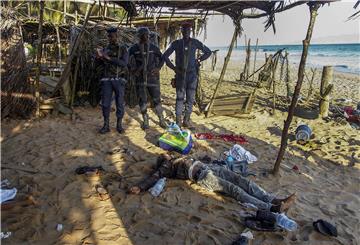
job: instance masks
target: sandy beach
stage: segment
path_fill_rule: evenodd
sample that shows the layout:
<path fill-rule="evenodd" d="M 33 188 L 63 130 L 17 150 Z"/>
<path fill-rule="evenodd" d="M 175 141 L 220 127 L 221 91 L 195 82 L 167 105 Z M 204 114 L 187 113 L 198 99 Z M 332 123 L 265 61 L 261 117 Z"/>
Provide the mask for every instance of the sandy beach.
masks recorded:
<path fill-rule="evenodd" d="M 156 199 L 148 193 L 129 195 L 126 190 L 151 172 L 158 155 L 164 151 L 156 146 L 157 139 L 165 131 L 156 125 L 157 117 L 151 111 L 151 128 L 146 131 L 140 130 L 141 115 L 138 108 L 132 109 L 127 108 L 124 120 L 125 134 L 120 136 L 115 129 L 115 115 L 112 111 L 111 132 L 107 136 L 96 133 L 102 122 L 100 107 L 94 108 L 89 106 L 76 108 L 73 117 L 63 115 L 55 116 L 50 115 L 40 120 L 6 120 L 2 121 L 1 146 L 2 165 L 23 169 L 19 170 L 3 168 L 0 177 L 7 180 L 23 195 L 31 194 L 37 204 L 2 211 L 2 232 L 11 231 L 13 235 L 1 241 L 5 244 L 208 244 L 231 244 L 245 228 L 239 215 L 244 208 L 233 199 L 207 191 L 189 181 L 167 180 L 165 191 Z M 329 245 L 334 244 L 353 245 L 360 244 L 360 180 L 360 134 L 347 123 L 332 120 L 328 122 L 316 118 L 321 71 L 318 71 L 314 84 L 314 94 L 308 104 L 299 103 L 299 111 L 290 128 L 291 135 L 289 145 L 278 177 L 264 174 L 273 167 L 278 152 L 283 124 L 287 114 L 284 110 L 287 106 L 283 99 L 279 104 L 275 115 L 270 115 L 272 94 L 264 88 L 258 90 L 252 113 L 247 117 L 214 117 L 206 118 L 195 108 L 192 119 L 196 132 L 231 133 L 243 135 L 248 141 L 244 147 L 258 157 L 258 161 L 248 167 L 257 174 L 255 181 L 265 189 L 282 197 L 297 192 L 298 199 L 287 215 L 299 224 L 299 229 L 294 232 L 268 233 L 254 232 L 253 245 L 271 245 L 296 244 Z M 352 99 L 348 104 L 354 106 L 360 100 L 359 75 L 340 73 L 335 73 L 332 103 L 342 106 L 338 99 Z M 234 143 L 217 140 L 196 140 L 190 155 L 194 158 L 206 156 L 217 158 Z M 236 82 L 242 64 L 230 61 L 229 68 L 219 94 L 253 91 L 254 87 L 251 82 Z M 173 120 L 175 92 L 170 85 L 171 72 L 162 68 L 162 96 L 167 118 Z M 314 137 L 310 146 L 301 146 L 292 139 L 296 126 L 300 121 L 306 123 L 313 129 Z M 209 72 L 209 61 L 202 71 L 202 86 L 208 100 L 211 96 L 221 69 L 221 61 L 214 72 Z M 312 222 L 323 219 L 337 225 L 338 238 L 325 237 L 313 229 Z M 101 176 L 77 176 L 74 171 L 78 166 L 101 166 L 106 170 Z M 97 184 L 105 186 L 111 198 L 102 202 L 94 189 Z M 278 98 L 285 95 L 285 83 L 278 83 Z M 291 80 L 294 87 L 297 72 L 297 66 L 291 66 Z M 308 83 L 304 80 L 302 96 L 307 97 Z M 290 169 L 295 165 L 299 167 L 300 174 Z M 57 224 L 63 224 L 63 230 L 56 231 Z"/>

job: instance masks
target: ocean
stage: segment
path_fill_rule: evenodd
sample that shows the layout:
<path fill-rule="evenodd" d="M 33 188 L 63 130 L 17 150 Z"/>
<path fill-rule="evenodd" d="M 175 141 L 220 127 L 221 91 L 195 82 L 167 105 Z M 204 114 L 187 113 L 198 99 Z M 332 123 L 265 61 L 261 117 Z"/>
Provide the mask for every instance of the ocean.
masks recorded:
<path fill-rule="evenodd" d="M 350 44 L 314 44 L 310 45 L 307 61 L 307 66 L 320 68 L 327 65 L 334 66 L 335 71 L 358 74 L 360 75 L 360 43 L 354 43 Z M 293 64 L 297 64 L 300 62 L 302 51 L 302 45 L 258 45 L 257 60 L 263 61 L 265 58 L 265 53 L 272 54 L 281 49 L 286 48 L 289 54 L 289 62 Z M 245 60 L 245 46 L 239 46 L 234 48 L 231 59 L 234 60 Z M 211 50 L 219 49 L 219 57 L 225 57 L 228 47 L 212 47 Z M 255 44 L 252 47 L 251 60 L 253 61 L 254 56 Z"/>

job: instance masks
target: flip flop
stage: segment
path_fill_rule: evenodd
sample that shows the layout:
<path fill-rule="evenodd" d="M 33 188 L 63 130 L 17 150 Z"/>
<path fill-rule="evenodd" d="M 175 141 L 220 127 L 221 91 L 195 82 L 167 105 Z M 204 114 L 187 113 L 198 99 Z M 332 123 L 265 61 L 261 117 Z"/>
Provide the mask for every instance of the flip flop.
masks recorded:
<path fill-rule="evenodd" d="M 313 225 L 314 229 L 324 235 L 337 237 L 337 229 L 334 225 L 324 220 L 320 219 L 314 222 L 313 221 Z"/>
<path fill-rule="evenodd" d="M 107 200 L 111 197 L 110 196 L 108 192 L 102 185 L 99 184 L 95 186 L 95 189 L 98 195 L 100 200 L 103 201 Z"/>
<path fill-rule="evenodd" d="M 75 173 L 79 175 L 84 174 L 91 172 L 98 173 L 99 171 L 103 171 L 105 170 L 101 167 L 103 166 L 97 166 L 93 167 L 87 166 L 82 166 L 84 167 L 80 167 L 76 168 Z"/>

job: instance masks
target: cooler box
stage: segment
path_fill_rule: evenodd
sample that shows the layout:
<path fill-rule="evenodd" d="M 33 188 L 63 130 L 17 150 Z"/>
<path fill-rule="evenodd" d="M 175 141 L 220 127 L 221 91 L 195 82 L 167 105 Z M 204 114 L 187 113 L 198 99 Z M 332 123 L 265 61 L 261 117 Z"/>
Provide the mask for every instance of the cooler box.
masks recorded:
<path fill-rule="evenodd" d="M 190 151 L 192 147 L 192 139 L 190 131 L 182 131 L 182 135 L 178 134 L 174 134 L 169 132 L 164 133 L 159 139 L 159 145 L 162 149 L 170 151 L 175 151 L 180 153 L 181 154 L 188 154 Z"/>

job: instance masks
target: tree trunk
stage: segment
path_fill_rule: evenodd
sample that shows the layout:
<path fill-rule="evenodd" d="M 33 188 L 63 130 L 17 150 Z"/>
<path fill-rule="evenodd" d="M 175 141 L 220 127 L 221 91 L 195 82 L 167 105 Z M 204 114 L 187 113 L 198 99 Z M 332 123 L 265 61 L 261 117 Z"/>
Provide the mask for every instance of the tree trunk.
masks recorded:
<path fill-rule="evenodd" d="M 37 118 L 40 117 L 40 77 L 41 69 L 42 49 L 42 29 L 43 21 L 44 5 L 44 1 L 39 1 L 40 7 L 38 32 L 38 36 L 37 55 L 37 68 L 36 73 L 35 90 L 36 106 L 37 104 L 36 111 L 36 116 Z"/>
<path fill-rule="evenodd" d="M 315 2 L 308 3 L 310 12 L 310 19 L 305 40 L 303 40 L 303 49 L 301 58 L 298 71 L 298 79 L 295 88 L 291 103 L 288 110 L 288 115 L 283 128 L 280 149 L 273 169 L 273 173 L 276 174 L 279 172 L 280 164 L 283 158 L 285 151 L 287 147 L 288 135 L 288 131 L 292 120 L 299 95 L 304 77 L 304 74 L 309 45 L 311 40 L 313 30 L 317 14 L 317 11 L 322 4 Z"/>
<path fill-rule="evenodd" d="M 210 115 L 212 106 L 213 106 L 214 101 L 217 94 L 218 89 L 223 80 L 227 67 L 229 61 L 231 56 L 232 51 L 236 41 L 238 35 L 240 30 L 240 26 L 236 26 L 234 31 L 231 43 L 227 54 L 225 58 L 225 62 L 224 62 L 222 70 L 217 84 L 212 97 L 206 109 L 206 117 L 208 117 Z"/>
<path fill-rule="evenodd" d="M 312 73 L 312 76 L 310 81 L 309 82 L 309 88 L 307 96 L 306 103 L 309 103 L 313 90 L 313 83 L 317 69 L 315 68 L 310 70 L 313 72 Z"/>
<path fill-rule="evenodd" d="M 256 43 L 254 56 L 254 60 L 253 73 L 254 75 L 256 68 L 256 60 L 258 48 L 258 39 L 257 37 Z"/>
<path fill-rule="evenodd" d="M 321 118 L 324 118 L 328 116 L 329 106 L 330 101 L 329 100 L 329 96 L 332 90 L 333 86 L 331 83 L 329 86 L 329 82 L 333 80 L 333 67 L 331 66 L 324 66 L 322 75 L 320 91 L 320 92 L 319 113 Z"/>

